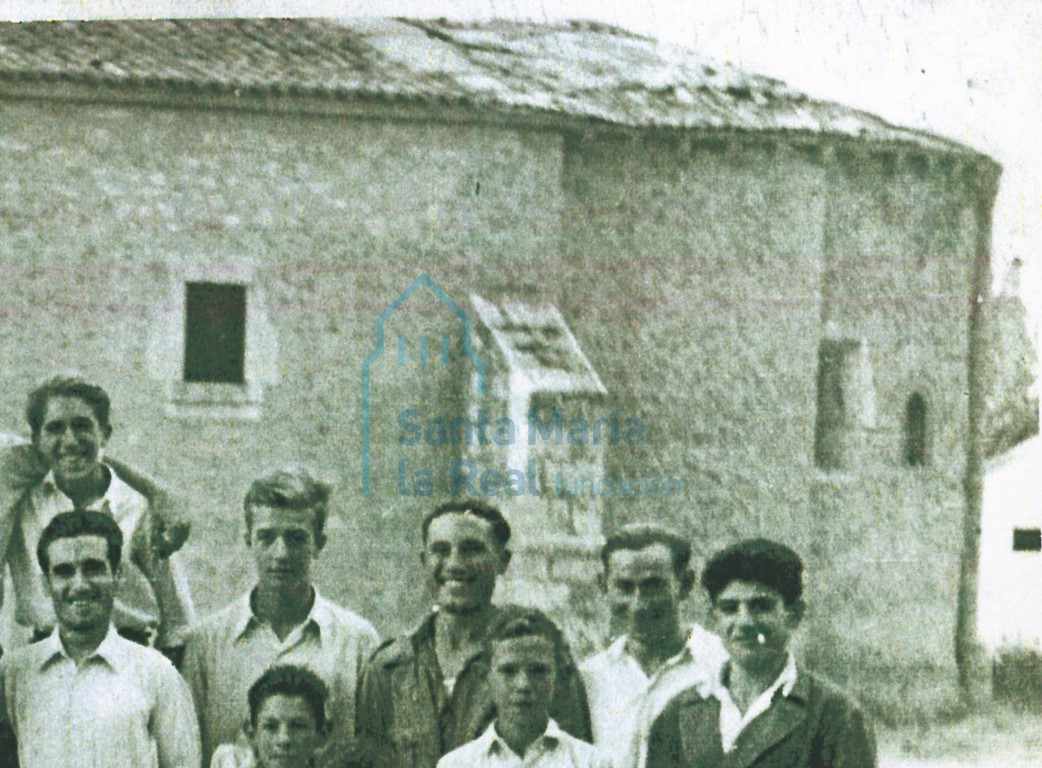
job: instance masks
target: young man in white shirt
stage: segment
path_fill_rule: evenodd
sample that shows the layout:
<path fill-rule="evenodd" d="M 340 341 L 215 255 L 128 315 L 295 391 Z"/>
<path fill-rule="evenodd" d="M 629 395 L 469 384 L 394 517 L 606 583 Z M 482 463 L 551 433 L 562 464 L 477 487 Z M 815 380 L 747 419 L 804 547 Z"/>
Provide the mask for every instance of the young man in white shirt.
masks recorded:
<path fill-rule="evenodd" d="M 560 631 L 546 616 L 532 609 L 505 609 L 493 623 L 487 636 L 490 653 L 488 689 L 496 714 L 494 721 L 480 737 L 448 753 L 439 760 L 436 768 L 607 768 L 609 762 L 595 747 L 567 734 L 548 716 L 563 649 Z"/>
<path fill-rule="evenodd" d="M 21 768 L 197 768 L 200 764 L 199 735 L 189 690 L 169 660 L 156 651 L 119 636 L 111 622 L 121 573 L 123 534 L 110 515 L 90 510 L 57 514 L 43 530 L 36 550 L 58 625 L 52 634 L 42 641 L 16 650 L 0 662 L 0 716 L 14 728 Z"/>
<path fill-rule="evenodd" d="M 36 546 L 43 529 L 58 513 L 87 510 L 101 511 L 113 517 L 125 537 L 123 572 L 112 620 L 121 634 L 144 645 L 153 644 L 178 659 L 193 609 L 187 582 L 172 551 L 183 543 L 188 526 L 179 525 L 182 535 L 172 548 L 162 552 L 161 539 L 172 531 L 150 506 L 150 500 L 129 485 L 106 460 L 104 452 L 112 432 L 109 395 L 101 386 L 77 376 L 54 376 L 29 393 L 25 412 L 32 436 L 32 455 L 46 468 L 46 475 L 34 477 L 11 505 L 11 494 L 32 475 L 30 464 L 17 448 L 4 449 L 0 500 L 9 507 L 0 508 L 0 565 L 9 565 L 14 586 L 17 622 L 31 630 L 35 641 L 48 635 L 56 622 L 35 556 Z"/>
<path fill-rule="evenodd" d="M 355 696 L 363 665 L 380 642 L 374 627 L 362 617 L 323 598 L 311 581 L 311 565 L 326 543 L 325 530 L 331 487 L 315 479 L 305 468 L 292 466 L 272 471 L 253 481 L 244 499 L 245 542 L 255 562 L 258 582 L 248 593 L 193 628 L 186 647 L 183 671 L 193 693 L 199 717 L 206 765 L 218 745 L 236 742 L 247 714 L 247 691 L 267 668 L 278 663 L 304 666 L 319 676 L 329 688 L 328 713 L 331 725 L 329 742 L 317 763 L 324 768 L 340 768 L 351 761 L 354 748 Z"/>
<path fill-rule="evenodd" d="M 790 649 L 790 639 L 803 617 L 803 562 L 790 547 L 760 538 L 738 542 L 710 558 L 701 580 L 713 604 L 713 617 L 731 657 L 715 678 L 677 696 L 654 723 L 648 740 L 647 768 L 791 768 L 876 768 L 874 733 L 859 706 L 837 688 L 798 666 Z"/>
<path fill-rule="evenodd" d="M 656 524 L 636 524 L 623 527 L 608 538 L 600 553 L 604 569 L 600 583 L 610 606 L 614 628 L 621 633 L 606 650 L 590 658 L 580 666 L 590 706 L 594 743 L 610 756 L 615 768 L 640 768 L 644 764 L 647 734 L 653 721 L 676 693 L 713 677 L 727 656 L 720 638 L 695 624 L 682 628 L 679 618 L 681 604 L 689 595 L 696 577 L 690 567 L 692 552 L 690 544 L 676 533 Z"/>

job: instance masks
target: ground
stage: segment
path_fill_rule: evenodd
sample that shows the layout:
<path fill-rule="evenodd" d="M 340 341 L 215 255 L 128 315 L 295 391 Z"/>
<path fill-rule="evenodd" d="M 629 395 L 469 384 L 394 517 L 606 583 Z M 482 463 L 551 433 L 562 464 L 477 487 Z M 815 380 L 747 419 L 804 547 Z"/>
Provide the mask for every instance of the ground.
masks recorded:
<path fill-rule="evenodd" d="M 970 715 L 954 722 L 879 730 L 880 768 L 1025 768 L 1042 766 L 1042 711 L 1020 711 L 997 706 L 987 712 Z"/>

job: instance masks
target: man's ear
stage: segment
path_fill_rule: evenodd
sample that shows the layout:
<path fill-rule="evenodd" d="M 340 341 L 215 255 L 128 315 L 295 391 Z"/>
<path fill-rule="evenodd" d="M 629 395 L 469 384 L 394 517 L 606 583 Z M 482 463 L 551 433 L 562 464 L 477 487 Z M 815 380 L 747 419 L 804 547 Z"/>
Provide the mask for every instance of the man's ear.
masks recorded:
<path fill-rule="evenodd" d="M 328 718 L 327 718 L 322 727 L 316 731 L 319 749 L 325 746 L 331 731 L 331 724 Z"/>
<path fill-rule="evenodd" d="M 795 629 L 802 621 L 806 613 L 806 604 L 802 598 L 794 601 L 787 609 L 789 616 L 790 626 Z"/>
<path fill-rule="evenodd" d="M 501 575 L 505 574 L 511 560 L 512 554 L 511 550 L 504 547 L 501 551 L 500 556 L 500 562 L 496 574 Z"/>
<path fill-rule="evenodd" d="M 686 599 L 691 593 L 694 587 L 696 579 L 695 572 L 691 569 L 686 569 L 679 577 L 679 597 L 682 599 Z"/>
<path fill-rule="evenodd" d="M 255 735 L 255 730 L 248 716 L 243 722 L 241 726 L 242 732 L 248 742 L 252 745 Z"/>

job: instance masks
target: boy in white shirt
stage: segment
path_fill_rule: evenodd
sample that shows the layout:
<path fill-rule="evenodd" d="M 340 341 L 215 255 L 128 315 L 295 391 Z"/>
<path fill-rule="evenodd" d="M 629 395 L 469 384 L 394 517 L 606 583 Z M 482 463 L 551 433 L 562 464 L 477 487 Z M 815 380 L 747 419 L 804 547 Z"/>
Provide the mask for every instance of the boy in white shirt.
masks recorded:
<path fill-rule="evenodd" d="M 490 667 L 488 674 L 489 691 L 496 709 L 496 718 L 482 736 L 450 752 L 438 761 L 439 768 L 608 768 L 608 760 L 594 747 L 567 734 L 549 716 L 563 643 L 559 630 L 546 616 L 534 610 L 516 609 L 502 612 L 489 631 Z"/>

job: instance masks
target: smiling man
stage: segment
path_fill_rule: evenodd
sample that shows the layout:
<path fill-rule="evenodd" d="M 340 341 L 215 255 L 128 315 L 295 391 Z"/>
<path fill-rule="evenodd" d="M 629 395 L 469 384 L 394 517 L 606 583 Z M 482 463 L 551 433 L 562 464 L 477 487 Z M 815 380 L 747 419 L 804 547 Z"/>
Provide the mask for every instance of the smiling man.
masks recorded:
<path fill-rule="evenodd" d="M 803 564 L 797 554 L 785 545 L 763 539 L 742 541 L 713 555 L 703 573 L 702 582 L 712 602 L 714 622 L 731 657 L 716 678 L 677 696 L 653 725 L 648 743 L 647 760 L 648 768 L 714 768 L 721 765 L 731 768 L 873 768 L 877 764 L 873 732 L 859 707 L 837 688 L 798 666 L 790 649 L 790 640 L 803 618 Z"/>
<path fill-rule="evenodd" d="M 193 693 L 199 715 L 206 765 L 217 746 L 236 742 L 250 713 L 247 707 L 249 689 L 265 670 L 276 663 L 303 666 L 319 676 L 328 688 L 329 742 L 319 757 L 318 766 L 341 768 L 350 761 L 354 743 L 355 694 L 362 667 L 380 640 L 373 626 L 363 618 L 322 598 L 311 581 L 311 565 L 326 543 L 325 527 L 331 488 L 300 467 L 286 467 L 255 479 L 244 498 L 245 541 L 254 561 L 258 580 L 252 590 L 193 629 L 186 647 L 184 673 Z M 241 742 L 238 757 L 247 766 L 252 756 L 247 744 Z"/>
<path fill-rule="evenodd" d="M 510 560 L 510 526 L 497 508 L 477 501 L 454 501 L 439 506 L 426 516 L 421 526 L 423 548 L 420 555 L 437 598 L 435 608 L 413 632 L 384 645 L 366 667 L 359 702 L 357 728 L 364 764 L 384 768 L 434 768 L 442 755 L 480 736 L 494 719 L 495 709 L 489 688 L 490 660 L 487 640 L 490 626 L 502 612 L 517 607 L 493 606 L 491 601 L 497 578 L 505 572 Z M 563 649 L 549 714 L 571 735 L 589 741 L 590 735 L 589 717 L 582 682 L 567 649 Z"/>
<path fill-rule="evenodd" d="M 0 541 L 8 543 L 2 554 L 10 568 L 15 593 L 17 622 L 33 631 L 34 640 L 46 637 L 55 625 L 55 617 L 35 555 L 35 548 L 43 529 L 58 513 L 91 510 L 111 515 L 121 530 L 125 540 L 123 573 L 113 610 L 113 621 L 119 633 L 144 645 L 154 644 L 176 659 L 194 610 L 186 582 L 176 557 L 155 547 L 161 524 L 147 498 L 128 484 L 105 458 L 105 449 L 112 434 L 110 398 L 102 387 L 77 376 L 54 376 L 29 393 L 25 412 L 32 436 L 32 455 L 26 456 L 14 448 L 4 449 L 4 484 L 18 483 L 13 476 L 32 477 L 31 458 L 40 460 L 47 472 L 26 488 L 0 524 Z M 18 472 L 11 465 L 21 465 Z"/>
<path fill-rule="evenodd" d="M 680 535 L 659 525 L 643 523 L 624 526 L 608 537 L 600 553 L 604 570 L 600 581 L 619 635 L 606 650 L 586 660 L 580 667 L 589 697 L 595 744 L 611 757 L 616 768 L 637 768 L 645 762 L 646 740 L 651 724 L 675 694 L 713 677 L 727 656 L 720 638 L 695 623 L 683 628 L 680 623 L 680 608 L 696 581 L 691 566 L 692 546 Z"/>
<path fill-rule="evenodd" d="M 122 638 L 111 624 L 121 572 L 123 534 L 110 515 L 89 511 L 57 514 L 42 531 L 37 550 L 38 560 L 57 621 L 57 629 L 45 640 L 16 650 L 0 664 L 3 714 L 17 736 L 19 763 L 24 768 L 199 768 L 199 736 L 189 691 L 171 663 L 158 652 Z"/>

